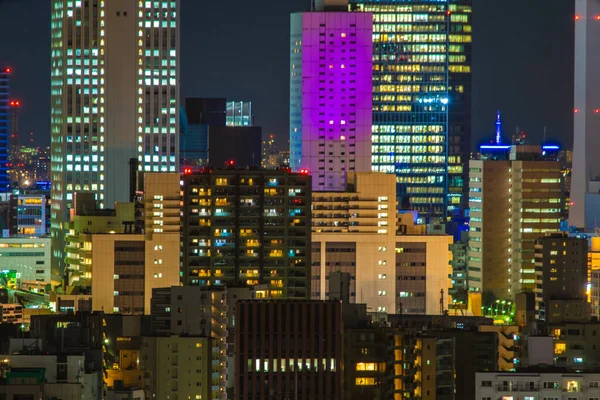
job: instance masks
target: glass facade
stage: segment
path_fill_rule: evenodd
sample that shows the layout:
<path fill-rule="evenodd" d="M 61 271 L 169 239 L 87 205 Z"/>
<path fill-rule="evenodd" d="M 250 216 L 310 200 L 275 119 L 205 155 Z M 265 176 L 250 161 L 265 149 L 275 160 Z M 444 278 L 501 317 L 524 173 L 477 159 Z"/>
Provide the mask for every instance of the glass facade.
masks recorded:
<path fill-rule="evenodd" d="M 461 215 L 466 203 L 464 163 L 468 162 L 470 149 L 471 31 L 471 0 L 422 0 L 418 1 L 396 0 L 350 0 L 350 10 L 373 13 L 373 110 L 372 163 L 374 171 L 396 174 L 398 202 L 400 208 L 417 210 L 425 216 L 442 218 L 453 215 Z"/>
<path fill-rule="evenodd" d="M 226 104 L 226 126 L 253 126 L 252 104 L 251 102 L 237 101 L 228 101 Z"/>

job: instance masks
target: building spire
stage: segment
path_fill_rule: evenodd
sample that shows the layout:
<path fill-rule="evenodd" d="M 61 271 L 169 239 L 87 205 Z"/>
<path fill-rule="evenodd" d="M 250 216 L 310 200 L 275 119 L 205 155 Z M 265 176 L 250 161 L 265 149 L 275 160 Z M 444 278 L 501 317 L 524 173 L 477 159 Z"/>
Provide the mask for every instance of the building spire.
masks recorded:
<path fill-rule="evenodd" d="M 502 126 L 500 110 L 499 109 L 497 114 L 496 129 L 496 144 L 499 145 L 501 144 L 502 140 Z"/>

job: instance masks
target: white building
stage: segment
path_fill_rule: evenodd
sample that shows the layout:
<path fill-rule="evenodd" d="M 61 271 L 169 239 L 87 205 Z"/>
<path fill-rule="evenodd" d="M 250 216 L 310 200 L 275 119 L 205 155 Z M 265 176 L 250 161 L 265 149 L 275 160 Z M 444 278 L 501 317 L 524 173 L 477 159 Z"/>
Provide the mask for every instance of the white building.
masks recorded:
<path fill-rule="evenodd" d="M 313 192 L 311 274 L 311 299 L 328 299 L 332 290 L 329 285 L 329 274 L 337 271 L 349 273 L 351 277 L 350 288 L 350 302 L 366 303 L 370 311 L 376 312 L 420 314 L 440 314 L 440 291 L 444 292 L 444 309 L 447 309 L 447 294 L 451 284 L 449 279 L 452 237 L 445 235 L 426 235 L 425 226 L 414 226 L 413 213 L 406 213 L 398 223 L 396 219 L 396 180 L 394 174 L 370 173 L 348 173 L 346 191 L 326 192 Z"/>
<path fill-rule="evenodd" d="M 600 146 L 600 137 L 597 133 L 600 128 L 600 93 L 597 89 L 600 85 L 600 76 L 596 73 L 600 68 L 600 58 L 597 50 L 600 43 L 600 0 L 575 0 L 575 7 L 574 108 L 574 132 L 573 165 L 570 199 L 572 204 L 569 210 L 569 225 L 593 230 L 595 219 L 600 220 L 600 194 L 598 194 L 598 182 L 590 186 L 591 179 L 597 181 L 600 174 L 600 159 L 597 155 L 597 150 Z"/>
<path fill-rule="evenodd" d="M 600 398 L 600 373 L 552 372 L 521 372 L 517 373 L 495 372 L 478 372 L 475 379 L 476 391 L 475 400 L 593 400 Z"/>
<path fill-rule="evenodd" d="M 290 61 L 290 166 L 294 172 L 309 171 L 312 176 L 313 190 L 343 190 L 346 174 L 354 172 L 367 172 L 371 170 L 372 95 L 372 48 L 373 18 L 371 14 L 339 11 L 341 2 L 324 1 L 315 12 L 294 13 L 291 17 Z M 328 11 L 328 3 L 337 3 L 334 11 Z"/>
<path fill-rule="evenodd" d="M 50 238 L 0 238 L 0 270 L 15 270 L 20 278 L 21 281 L 42 282 L 50 283 L 52 279 L 51 272 L 51 242 Z"/>
<path fill-rule="evenodd" d="M 73 208 L 74 192 L 91 191 L 96 193 L 100 208 L 110 208 L 116 202 L 126 202 L 130 200 L 128 164 L 131 158 L 137 159 L 140 170 L 156 172 L 177 172 L 179 167 L 179 1 L 96 0 L 76 1 L 51 0 L 51 131 L 52 183 L 51 234 L 54 240 L 53 266 L 63 271 L 64 221 L 68 221 L 68 210 Z"/>

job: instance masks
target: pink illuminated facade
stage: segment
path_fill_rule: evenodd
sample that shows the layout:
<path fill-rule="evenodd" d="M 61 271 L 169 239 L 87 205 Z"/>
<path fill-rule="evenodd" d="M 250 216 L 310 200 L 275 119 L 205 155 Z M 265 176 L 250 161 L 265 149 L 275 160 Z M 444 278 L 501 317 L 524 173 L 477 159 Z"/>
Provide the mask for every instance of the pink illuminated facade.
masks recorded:
<path fill-rule="evenodd" d="M 347 172 L 371 172 L 372 94 L 372 45 L 373 19 L 371 14 L 330 11 L 291 14 L 290 99 L 290 166 L 295 171 L 307 170 L 313 177 L 313 190 L 344 190 Z"/>

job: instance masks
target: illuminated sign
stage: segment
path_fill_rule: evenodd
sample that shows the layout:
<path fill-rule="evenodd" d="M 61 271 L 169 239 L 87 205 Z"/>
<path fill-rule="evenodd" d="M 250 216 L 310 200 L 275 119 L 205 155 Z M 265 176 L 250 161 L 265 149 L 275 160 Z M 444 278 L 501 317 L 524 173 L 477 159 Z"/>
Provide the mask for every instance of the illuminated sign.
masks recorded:
<path fill-rule="evenodd" d="M 42 204 L 42 199 L 40 198 L 26 198 L 24 203 L 27 204 L 32 205 L 38 204 L 36 205 Z"/>

